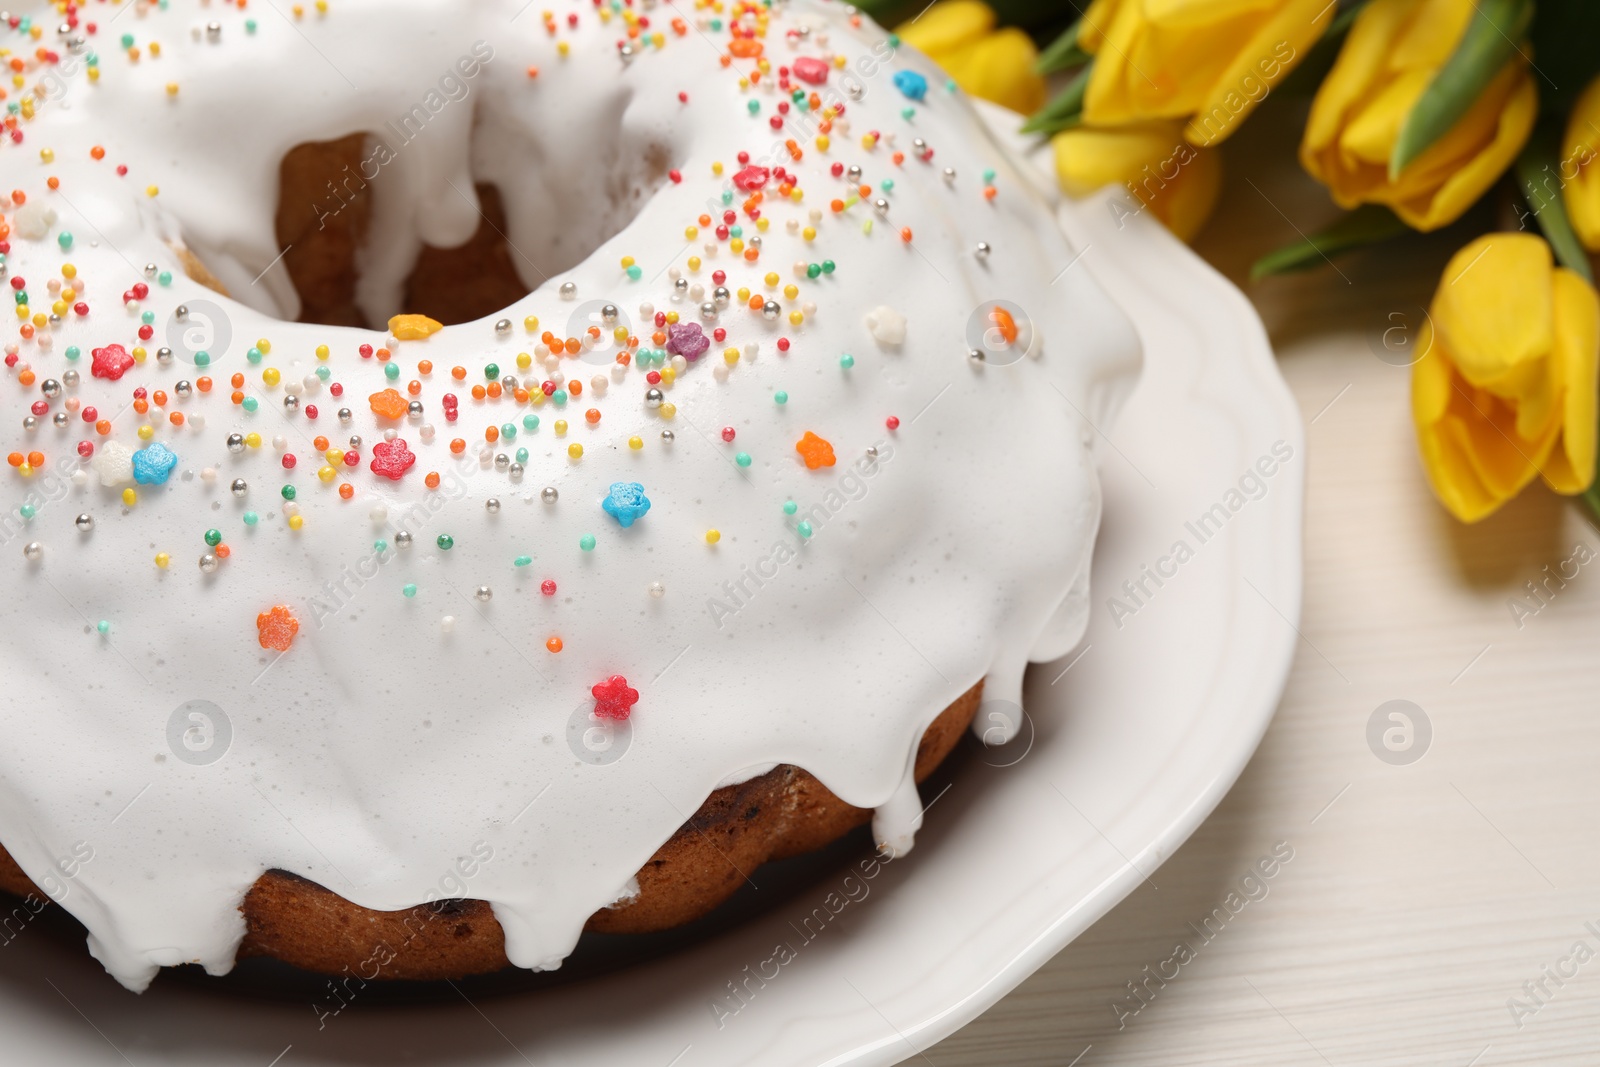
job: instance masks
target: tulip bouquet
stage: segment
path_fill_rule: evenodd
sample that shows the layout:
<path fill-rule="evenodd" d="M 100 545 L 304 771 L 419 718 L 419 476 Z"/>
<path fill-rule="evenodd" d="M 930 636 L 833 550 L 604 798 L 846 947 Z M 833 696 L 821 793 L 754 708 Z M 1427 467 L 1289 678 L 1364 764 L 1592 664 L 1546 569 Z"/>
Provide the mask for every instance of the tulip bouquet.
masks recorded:
<path fill-rule="evenodd" d="M 1490 197 L 1506 224 L 1469 242 L 1447 265 L 1417 343 L 1411 404 L 1423 463 L 1437 498 L 1460 521 L 1475 523 L 1539 479 L 1556 492 L 1580 497 L 1600 517 L 1595 445 L 1600 424 L 1600 311 L 1591 256 L 1600 252 L 1600 2 L 1593 0 L 970 0 L 858 0 L 858 5 L 945 67 L 956 85 L 1028 116 L 1022 129 L 1051 137 L 1059 182 L 1070 196 L 1119 183 L 1183 240 L 1203 227 L 1223 186 L 1220 146 L 1273 93 L 1312 94 L 1298 161 L 1346 213 L 1327 229 L 1263 257 L 1253 276 L 1316 268 L 1352 250 L 1496 213 L 1470 210 Z"/>

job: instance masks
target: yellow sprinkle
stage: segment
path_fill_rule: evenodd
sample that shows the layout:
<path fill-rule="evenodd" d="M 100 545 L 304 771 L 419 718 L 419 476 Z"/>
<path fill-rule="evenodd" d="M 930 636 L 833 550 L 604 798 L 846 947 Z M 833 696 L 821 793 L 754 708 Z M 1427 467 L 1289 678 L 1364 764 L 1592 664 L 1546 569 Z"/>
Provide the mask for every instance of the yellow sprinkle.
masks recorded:
<path fill-rule="evenodd" d="M 336 447 L 333 447 L 326 450 L 324 454 L 327 463 L 332 464 L 336 464 L 342 461 L 344 456 L 344 451 Z"/>
<path fill-rule="evenodd" d="M 790 312 L 789 320 L 792 325 L 798 326 L 804 323 L 804 314 L 797 310 Z"/>
<path fill-rule="evenodd" d="M 669 324 L 676 324 L 680 319 L 680 315 L 676 310 L 666 312 L 666 319 Z"/>
<path fill-rule="evenodd" d="M 88 68 L 87 75 L 90 82 L 95 82 L 99 81 L 100 71 L 97 66 Z M 22 79 L 18 79 L 19 83 Z"/>
<path fill-rule="evenodd" d="M 670 419 L 674 417 L 676 412 L 676 406 L 669 402 L 662 404 L 658 410 L 661 417 L 666 419 Z"/>
<path fill-rule="evenodd" d="M 566 420 L 559 419 L 554 422 L 554 431 L 558 436 L 562 436 L 566 434 L 568 428 L 568 424 Z"/>
<path fill-rule="evenodd" d="M 723 355 L 725 362 L 728 366 L 732 366 L 737 363 L 740 357 L 739 349 L 735 347 L 730 347 L 724 350 Z"/>
<path fill-rule="evenodd" d="M 570 52 L 570 44 L 566 41 L 562 41 L 558 43 L 558 54 L 564 58 L 568 56 Z"/>
<path fill-rule="evenodd" d="M 159 194 L 159 186 L 152 184 L 146 187 L 146 192 L 148 197 L 153 198 Z"/>
<path fill-rule="evenodd" d="M 276 368 L 269 367 L 264 370 L 262 375 L 262 379 L 265 384 L 270 387 L 274 387 L 279 384 L 281 377 L 280 371 Z"/>
<path fill-rule="evenodd" d="M 324 465 L 318 469 L 318 476 L 321 481 L 325 483 L 331 482 L 337 475 L 337 471 L 332 465 Z"/>
<path fill-rule="evenodd" d="M 635 265 L 636 259 L 632 255 L 622 257 L 620 263 L 621 266 L 624 270 Z"/>
<path fill-rule="evenodd" d="M 259 433 L 251 432 L 245 436 L 245 442 L 248 447 L 253 448 L 257 448 L 260 446 L 262 439 Z"/>
<path fill-rule="evenodd" d="M 659 373 L 661 382 L 670 386 L 675 380 L 677 371 L 673 368 L 669 366 L 662 368 Z"/>
<path fill-rule="evenodd" d="M 53 149 L 45 148 L 40 151 L 41 162 L 50 163 L 54 161 L 55 155 Z"/>
<path fill-rule="evenodd" d="M 780 275 L 775 272 L 770 272 L 765 275 L 764 280 L 765 284 L 770 288 L 776 287 L 781 280 Z"/>
<path fill-rule="evenodd" d="M 297 531 L 303 527 L 304 523 L 304 519 L 302 515 L 296 514 L 290 516 L 287 521 L 290 529 Z"/>
<path fill-rule="evenodd" d="M 738 290 L 737 295 L 740 303 L 748 303 L 751 295 L 751 290 L 747 287 L 742 287 Z"/>
<path fill-rule="evenodd" d="M 530 354 L 526 352 L 520 352 L 516 357 L 516 364 L 520 370 L 526 370 L 531 366 L 532 358 Z"/>
<path fill-rule="evenodd" d="M 701 269 L 702 261 L 699 256 L 692 256 L 687 260 L 687 264 L 691 272 L 697 272 Z"/>
<path fill-rule="evenodd" d="M 568 446 L 568 454 L 571 459 L 580 459 L 583 454 L 583 448 L 581 444 L 575 443 Z"/>
<path fill-rule="evenodd" d="M 316 347 L 315 351 L 316 357 L 320 360 L 327 360 L 330 355 L 330 348 L 325 344 L 321 344 Z"/>
<path fill-rule="evenodd" d="M 538 329 L 539 325 L 539 320 L 537 316 L 531 315 L 525 317 L 524 322 L 525 331 L 532 332 Z"/>
<path fill-rule="evenodd" d="M 66 263 L 62 265 L 61 272 L 64 278 L 71 279 L 75 277 L 77 273 L 75 265 L 71 263 Z"/>
<path fill-rule="evenodd" d="M 137 501 L 137 493 L 131 486 L 123 490 L 121 495 L 123 503 L 129 507 L 136 505 Z"/>
<path fill-rule="evenodd" d="M 629 449 L 638 450 L 643 449 L 643 440 L 638 436 L 631 436 L 628 441 Z"/>
<path fill-rule="evenodd" d="M 420 340 L 425 339 L 443 328 L 443 324 L 427 316 L 415 314 L 406 314 L 393 316 L 387 324 L 391 334 L 398 340 Z"/>
<path fill-rule="evenodd" d="M 265 338 L 258 338 L 254 346 L 263 354 L 270 353 L 272 346 L 270 341 Z"/>
<path fill-rule="evenodd" d="M 33 465 L 25 462 L 17 468 L 20 475 L 24 477 L 28 477 L 32 475 L 34 471 Z"/>
<path fill-rule="evenodd" d="M 719 176 L 724 173 L 724 165 L 720 162 L 714 162 L 712 165 L 712 170 L 713 174 Z"/>
<path fill-rule="evenodd" d="M 819 135 L 816 139 L 816 146 L 821 151 L 827 151 L 831 143 L 829 136 L 825 135 Z"/>
<path fill-rule="evenodd" d="M 721 538 L 720 530 L 715 529 L 708 529 L 705 534 L 705 539 L 708 544 L 715 544 L 719 542 Z"/>
<path fill-rule="evenodd" d="M 138 427 L 137 432 L 137 436 L 142 440 L 149 441 L 154 435 L 154 427 L 149 424 L 145 424 Z"/>
<path fill-rule="evenodd" d="M 691 241 L 699 239 L 699 230 L 697 226 L 692 225 L 685 228 L 685 235 L 686 239 Z"/>
<path fill-rule="evenodd" d="M 170 555 L 165 552 L 160 552 L 155 555 L 154 560 L 156 566 L 161 569 L 166 569 L 170 562 Z"/>
<path fill-rule="evenodd" d="M 802 230 L 802 237 L 808 242 L 814 241 L 817 235 L 817 232 L 814 227 L 808 226 Z"/>
<path fill-rule="evenodd" d="M 756 220 L 756 226 L 759 232 L 767 232 L 770 227 L 770 219 L 764 216 Z"/>
<path fill-rule="evenodd" d="M 732 238 L 729 243 L 730 251 L 737 253 L 741 253 L 744 248 L 744 242 L 742 238 Z"/>
<path fill-rule="evenodd" d="M 175 82 L 170 82 L 166 84 L 166 91 L 168 96 L 176 96 L 179 91 L 179 85 Z M 157 45 L 152 45 L 152 54 L 156 54 Z"/>
<path fill-rule="evenodd" d="M 791 300 L 796 299 L 799 293 L 798 287 L 793 284 L 785 286 L 784 293 L 785 297 Z"/>
<path fill-rule="evenodd" d="M 625 342 L 629 336 L 629 332 L 627 328 L 622 326 L 617 326 L 613 332 L 613 337 L 619 344 Z"/>

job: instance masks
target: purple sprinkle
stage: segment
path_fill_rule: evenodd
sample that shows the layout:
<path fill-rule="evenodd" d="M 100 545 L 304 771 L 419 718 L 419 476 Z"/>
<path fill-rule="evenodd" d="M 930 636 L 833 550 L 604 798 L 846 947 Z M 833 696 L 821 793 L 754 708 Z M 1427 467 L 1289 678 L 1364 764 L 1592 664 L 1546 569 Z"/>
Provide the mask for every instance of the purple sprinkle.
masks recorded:
<path fill-rule="evenodd" d="M 706 338 L 700 325 L 695 322 L 673 324 L 669 326 L 666 348 L 669 353 L 680 355 L 691 362 L 700 358 L 710 346 L 710 340 Z"/>

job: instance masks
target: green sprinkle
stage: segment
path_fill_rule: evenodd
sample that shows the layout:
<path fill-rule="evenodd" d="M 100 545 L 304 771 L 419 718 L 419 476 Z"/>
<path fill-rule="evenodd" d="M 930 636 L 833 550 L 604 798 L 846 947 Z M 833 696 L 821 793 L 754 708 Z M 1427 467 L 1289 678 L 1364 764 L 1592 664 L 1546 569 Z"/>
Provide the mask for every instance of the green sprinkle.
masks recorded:
<path fill-rule="evenodd" d="M 914 107 L 906 107 L 902 109 L 901 114 L 904 119 L 908 121 L 914 118 L 916 112 Z"/>
<path fill-rule="evenodd" d="M 551 398 L 558 406 L 562 406 L 566 404 L 568 400 L 568 393 L 563 389 L 557 388 L 551 396 Z"/>
<path fill-rule="evenodd" d="M 751 466 L 752 460 L 751 456 L 745 452 L 741 452 L 736 455 L 735 460 L 738 466 L 742 468 L 747 468 Z"/>
<path fill-rule="evenodd" d="M 389 380 L 396 380 L 400 375 L 400 368 L 398 364 L 391 361 L 384 364 L 384 373 Z"/>
<path fill-rule="evenodd" d="M 35 505 L 29 504 L 24 504 L 19 508 L 19 512 L 22 518 L 26 520 L 30 520 L 37 514 L 37 509 Z"/>
<path fill-rule="evenodd" d="M 993 168 L 984 170 L 982 177 L 985 184 L 991 184 L 996 180 L 997 173 Z"/>
<path fill-rule="evenodd" d="M 626 273 L 630 280 L 637 281 L 641 279 L 643 271 L 641 267 L 637 265 L 633 265 L 626 269 Z"/>
<path fill-rule="evenodd" d="M 382 539 L 379 539 L 374 542 L 374 549 L 376 553 L 381 554 L 387 551 L 390 547 L 387 541 Z"/>
<path fill-rule="evenodd" d="M 520 464 L 526 464 L 530 455 L 526 448 L 519 448 L 516 453 L 516 461 Z"/>
<path fill-rule="evenodd" d="M 507 423 L 502 425 L 500 429 L 501 437 L 508 440 L 514 439 L 517 433 L 517 426 L 513 423 Z"/>
<path fill-rule="evenodd" d="M 596 544 L 596 540 L 594 536 L 590 534 L 585 534 L 580 539 L 580 548 L 584 551 L 592 551 Z"/>
<path fill-rule="evenodd" d="M 438 547 L 442 550 L 448 551 L 453 547 L 454 543 L 453 536 L 446 534 L 440 534 L 436 540 Z"/>
<path fill-rule="evenodd" d="M 64 354 L 67 359 L 74 361 L 80 358 L 81 354 L 81 349 L 75 345 L 67 347 Z"/>
<path fill-rule="evenodd" d="M 842 368 L 847 370 L 853 367 L 855 363 L 854 357 L 848 353 L 841 355 L 839 362 Z"/>
<path fill-rule="evenodd" d="M 882 190 L 887 193 L 893 191 L 895 184 L 894 179 L 885 179 L 881 184 Z"/>
<path fill-rule="evenodd" d="M 211 357 L 208 352 L 201 350 L 194 353 L 194 361 L 196 366 L 204 367 L 209 365 L 211 361 Z"/>
<path fill-rule="evenodd" d="M 801 537 L 808 539 L 813 535 L 813 528 L 809 522 L 802 521 L 798 523 L 796 528 Z"/>
<path fill-rule="evenodd" d="M 533 431 L 538 428 L 540 421 L 537 415 L 528 414 L 523 417 L 523 428 L 529 431 Z"/>
<path fill-rule="evenodd" d="M 315 370 L 315 373 L 320 380 L 326 382 L 331 376 L 331 369 L 325 365 L 318 365 Z"/>
<path fill-rule="evenodd" d="M 146 310 L 141 313 L 141 323 L 148 325 L 153 324 L 155 320 L 154 311 Z"/>
<path fill-rule="evenodd" d="M 100 620 L 97 624 L 98 634 L 105 635 L 109 633 L 111 626 L 108 620 Z"/>
<path fill-rule="evenodd" d="M 755 115 L 759 113 L 761 109 L 761 105 L 759 100 L 751 99 L 747 105 L 750 114 Z"/>
<path fill-rule="evenodd" d="M 285 500 L 291 501 L 295 499 L 297 491 L 292 484 L 285 484 L 280 491 L 282 498 Z"/>
<path fill-rule="evenodd" d="M 797 513 L 798 507 L 796 502 L 791 499 L 785 502 L 783 506 L 784 513 L 791 516 Z"/>
<path fill-rule="evenodd" d="M 487 380 L 493 381 L 498 379 L 500 375 L 500 369 L 496 363 L 490 363 L 485 366 L 484 373 Z"/>
<path fill-rule="evenodd" d="M 125 49 L 131 48 L 135 42 L 135 38 L 133 34 L 129 33 L 125 33 L 120 37 L 121 46 Z"/>
<path fill-rule="evenodd" d="M 533 558 L 528 555 L 523 555 L 515 558 L 512 564 L 516 567 L 525 567 L 531 564 Z"/>
<path fill-rule="evenodd" d="M 242 516 L 244 523 L 248 526 L 253 526 L 258 523 L 259 517 L 257 513 L 253 511 L 246 511 Z"/>
<path fill-rule="evenodd" d="M 249 362 L 253 364 L 259 364 L 264 356 L 258 348 L 252 346 L 247 350 L 246 357 Z"/>
<path fill-rule="evenodd" d="M 158 276 L 158 283 L 162 286 L 170 286 L 174 275 L 169 271 L 162 271 Z"/>
<path fill-rule="evenodd" d="M 406 583 L 402 588 L 402 595 L 410 599 L 416 596 L 418 586 L 414 583 Z"/>
<path fill-rule="evenodd" d="M 215 547 L 222 542 L 223 536 L 220 530 L 212 528 L 206 531 L 204 538 L 205 542 L 211 547 Z"/>
<path fill-rule="evenodd" d="M 806 274 L 809 279 L 817 279 L 823 272 L 820 264 L 812 263 L 807 266 Z"/>
<path fill-rule="evenodd" d="M 73 242 L 73 235 L 69 232 L 63 231 L 58 236 L 58 244 L 63 251 L 69 250 L 72 246 Z"/>
<path fill-rule="evenodd" d="M 774 394 L 774 399 L 777 404 L 782 405 L 786 404 L 788 399 L 788 395 L 786 391 L 780 390 Z"/>
<path fill-rule="evenodd" d="M 247 412 L 254 412 L 259 408 L 259 403 L 255 397 L 246 397 L 241 403 L 242 408 Z"/>

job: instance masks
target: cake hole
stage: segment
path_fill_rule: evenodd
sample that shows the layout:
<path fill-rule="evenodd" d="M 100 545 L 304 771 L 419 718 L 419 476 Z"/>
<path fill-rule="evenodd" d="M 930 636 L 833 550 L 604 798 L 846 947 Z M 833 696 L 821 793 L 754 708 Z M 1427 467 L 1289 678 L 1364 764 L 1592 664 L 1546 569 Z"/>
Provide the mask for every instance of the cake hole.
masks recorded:
<path fill-rule="evenodd" d="M 450 325 L 498 315 L 549 278 L 573 268 L 628 225 L 666 180 L 672 164 L 667 146 L 647 140 L 610 144 L 585 165 L 581 181 L 569 161 L 545 157 L 549 148 L 530 132 L 487 112 L 474 124 L 471 160 L 479 216 L 476 230 L 463 244 L 444 248 L 421 241 L 417 234 L 378 233 L 381 217 L 417 218 L 432 205 L 402 205 L 386 198 L 406 196 L 411 184 L 401 170 L 426 148 L 403 146 L 386 165 L 376 165 L 390 142 L 372 133 L 357 132 L 332 140 L 301 143 L 281 160 L 274 229 L 284 268 L 299 300 L 298 322 L 380 329 L 393 314 L 418 313 Z M 521 217 L 502 191 L 502 182 L 512 182 L 523 199 Z M 465 191 L 458 181 L 439 195 L 458 198 Z"/>

